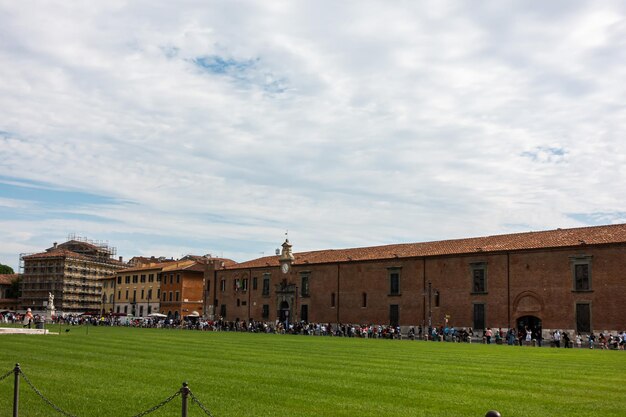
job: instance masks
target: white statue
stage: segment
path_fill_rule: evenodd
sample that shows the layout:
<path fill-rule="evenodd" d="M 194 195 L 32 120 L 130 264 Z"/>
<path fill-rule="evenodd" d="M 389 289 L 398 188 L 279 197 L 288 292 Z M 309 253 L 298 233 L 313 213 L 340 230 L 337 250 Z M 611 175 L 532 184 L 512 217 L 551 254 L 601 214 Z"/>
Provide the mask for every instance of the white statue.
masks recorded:
<path fill-rule="evenodd" d="M 47 309 L 50 310 L 54 310 L 54 295 L 50 292 L 49 291 L 49 296 Z"/>

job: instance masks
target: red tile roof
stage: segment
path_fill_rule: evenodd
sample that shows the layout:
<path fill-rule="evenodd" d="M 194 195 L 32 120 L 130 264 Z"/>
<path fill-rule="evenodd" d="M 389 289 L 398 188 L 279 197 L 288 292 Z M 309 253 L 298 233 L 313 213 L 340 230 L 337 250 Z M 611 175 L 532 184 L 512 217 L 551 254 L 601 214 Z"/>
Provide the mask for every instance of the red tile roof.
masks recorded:
<path fill-rule="evenodd" d="M 142 264 L 132 267 L 116 271 L 116 273 L 120 274 L 136 272 L 151 270 L 160 270 L 167 266 L 169 266 L 177 261 L 168 261 L 166 262 L 159 262 L 147 264 Z"/>
<path fill-rule="evenodd" d="M 81 254 L 65 249 L 57 247 L 57 248 L 48 249 L 46 252 L 44 252 L 23 256 L 23 259 L 28 260 L 38 259 L 59 258 L 65 258 L 65 257 L 84 260 L 94 262 L 105 262 L 109 264 L 120 266 L 125 266 L 125 263 L 113 258 L 99 259 L 89 256 Z"/>
<path fill-rule="evenodd" d="M 88 260 L 90 259 L 88 257 L 66 249 L 56 248 L 57 249 L 52 248 L 45 252 L 28 255 L 23 257 L 23 259 L 28 259 L 51 258 L 56 258 L 69 257 Z"/>
<path fill-rule="evenodd" d="M 20 276 L 17 274 L 0 274 L 0 285 L 9 285 Z"/>
<path fill-rule="evenodd" d="M 419 243 L 397 244 L 369 247 L 345 249 L 334 249 L 306 252 L 294 253 L 294 265 L 299 265 L 388 259 L 401 258 L 467 254 L 554 248 L 579 247 L 583 245 L 626 244 L 626 224 L 599 226 L 520 233 Z M 258 268 L 279 265 L 278 256 L 268 256 L 226 267 L 226 269 L 237 269 Z"/>
<path fill-rule="evenodd" d="M 199 264 L 196 260 L 185 260 L 183 261 L 178 261 L 171 263 L 167 266 L 163 268 L 163 271 L 171 272 L 172 271 L 193 270 L 197 270 L 195 266 L 199 265 L 202 267 L 202 271 L 204 270 L 204 266 Z"/>

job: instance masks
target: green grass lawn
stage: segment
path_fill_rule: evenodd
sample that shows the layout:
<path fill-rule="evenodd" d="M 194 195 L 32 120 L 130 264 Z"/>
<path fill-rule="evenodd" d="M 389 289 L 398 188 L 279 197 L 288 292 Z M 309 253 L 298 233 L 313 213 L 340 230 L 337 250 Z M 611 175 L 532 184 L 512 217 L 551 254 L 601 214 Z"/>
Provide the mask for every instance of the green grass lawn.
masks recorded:
<path fill-rule="evenodd" d="M 12 369 L 18 361 L 23 371 L 41 392 L 62 409 L 79 417 L 132 416 L 158 403 L 178 390 L 184 380 L 215 417 L 238 416 L 483 416 L 487 410 L 496 409 L 505 417 L 553 416 L 624 416 L 626 399 L 626 352 L 568 349 L 535 348 L 488 345 L 233 333 L 219 333 L 177 330 L 88 327 L 72 327 L 70 332 L 47 336 L 0 335 L 0 376 Z M 50 408 L 22 381 L 21 386 L 20 416 L 60 416 Z M 0 382 L 0 416 L 11 416 L 13 392 L 13 375 Z M 180 416 L 181 401 L 177 398 L 150 416 Z M 198 406 L 190 403 L 189 416 L 204 416 Z"/>

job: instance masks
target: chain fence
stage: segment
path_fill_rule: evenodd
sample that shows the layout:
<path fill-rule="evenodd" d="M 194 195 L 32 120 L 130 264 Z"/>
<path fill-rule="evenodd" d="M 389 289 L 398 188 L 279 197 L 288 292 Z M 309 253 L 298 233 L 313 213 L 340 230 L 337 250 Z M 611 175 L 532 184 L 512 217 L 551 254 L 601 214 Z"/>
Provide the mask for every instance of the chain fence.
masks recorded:
<path fill-rule="evenodd" d="M 52 408 L 59 413 L 67 417 L 76 417 L 76 416 L 65 411 L 60 408 L 51 401 L 46 397 L 34 386 L 26 375 L 20 369 L 19 373 L 24 380 L 37 395 L 46 403 Z"/>
<path fill-rule="evenodd" d="M 170 402 L 175 398 L 181 394 L 181 393 L 182 392 L 178 391 L 172 395 L 158 404 L 140 413 L 133 416 L 134 417 L 141 417 L 151 413 L 159 409 L 164 406 Z"/>
<path fill-rule="evenodd" d="M 204 404 L 201 403 L 193 393 L 190 389 L 189 391 L 189 395 L 194 403 L 204 412 L 207 416 L 214 417 Z"/>
<path fill-rule="evenodd" d="M 0 382 L 5 379 L 12 374 L 14 374 L 14 370 L 11 370 L 5 374 L 4 375 L 0 377 Z"/>
<path fill-rule="evenodd" d="M 39 398 L 58 413 L 66 417 L 78 417 L 66 411 L 65 411 L 55 404 L 49 399 L 35 386 L 21 369 L 19 364 L 16 364 L 15 368 L 0 376 L 0 382 L 8 378 L 12 374 L 16 376 L 14 390 L 13 417 L 18 417 L 19 403 L 19 378 L 20 376 Z M 187 417 L 187 397 L 190 396 L 193 403 L 197 404 L 200 409 L 208 416 L 214 417 L 205 405 L 198 400 L 188 387 L 187 383 L 183 383 L 183 387 L 164 400 L 157 404 L 131 417 L 142 417 L 152 413 L 160 409 L 178 397 L 182 395 L 182 417 Z"/>
<path fill-rule="evenodd" d="M 15 368 L 0 376 L 0 382 L 7 378 L 12 374 L 16 375 L 15 384 L 14 402 L 13 407 L 13 417 L 18 417 L 19 389 L 19 378 L 16 376 L 21 376 L 30 388 L 49 406 L 62 415 L 68 417 L 76 417 L 76 416 L 63 410 L 46 397 L 38 390 L 21 369 L 19 364 L 16 364 Z M 158 410 L 174 400 L 177 396 L 182 396 L 182 417 L 187 417 L 187 397 L 191 397 L 192 403 L 196 404 L 202 411 L 206 415 L 210 417 L 214 417 L 207 407 L 197 398 L 184 382 L 182 388 L 164 400 L 152 407 L 131 417 L 142 417 L 152 413 Z M 498 411 L 490 410 L 484 417 L 502 417 Z"/>

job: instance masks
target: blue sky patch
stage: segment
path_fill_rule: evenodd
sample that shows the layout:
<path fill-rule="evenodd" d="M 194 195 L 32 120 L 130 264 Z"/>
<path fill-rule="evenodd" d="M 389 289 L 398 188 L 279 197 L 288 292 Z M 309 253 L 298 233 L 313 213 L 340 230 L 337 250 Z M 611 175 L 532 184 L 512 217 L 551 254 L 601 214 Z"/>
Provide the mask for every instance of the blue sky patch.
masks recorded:
<path fill-rule="evenodd" d="M 521 152 L 521 156 L 528 158 L 535 162 L 561 162 L 566 158 L 567 152 L 564 148 L 556 147 L 541 146 L 537 147 L 530 151 Z"/>
<path fill-rule="evenodd" d="M 244 72 L 254 68 L 258 59 L 254 60 L 253 59 L 247 60 L 237 60 L 230 58 L 224 58 L 214 55 L 213 56 L 199 57 L 194 59 L 193 62 L 202 69 L 214 74 L 228 74 L 235 75 L 238 73 Z"/>
<path fill-rule="evenodd" d="M 246 88 L 254 86 L 258 87 L 268 93 L 275 94 L 284 93 L 287 89 L 287 84 L 285 79 L 276 76 L 269 71 L 259 68 L 260 59 L 237 60 L 232 58 L 226 58 L 215 55 L 198 57 L 191 61 L 202 70 L 214 75 L 229 77 L 240 86 Z"/>
<path fill-rule="evenodd" d="M 626 223 L 626 212 L 596 212 L 594 213 L 568 213 L 567 216 L 575 220 L 590 226 L 599 225 L 611 224 Z"/>
<path fill-rule="evenodd" d="M 22 200 L 45 204 L 48 209 L 65 208 L 75 206 L 111 204 L 116 204 L 120 202 L 115 199 L 103 196 L 77 191 L 63 190 L 49 184 L 40 182 L 13 178 L 4 176 L 0 176 L 0 197 L 17 200 Z"/>

